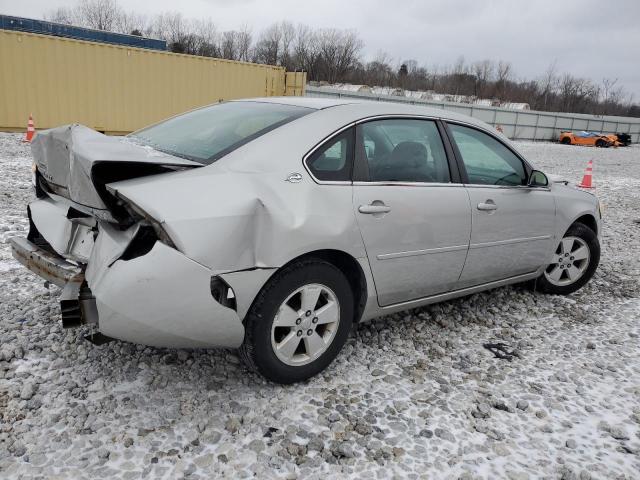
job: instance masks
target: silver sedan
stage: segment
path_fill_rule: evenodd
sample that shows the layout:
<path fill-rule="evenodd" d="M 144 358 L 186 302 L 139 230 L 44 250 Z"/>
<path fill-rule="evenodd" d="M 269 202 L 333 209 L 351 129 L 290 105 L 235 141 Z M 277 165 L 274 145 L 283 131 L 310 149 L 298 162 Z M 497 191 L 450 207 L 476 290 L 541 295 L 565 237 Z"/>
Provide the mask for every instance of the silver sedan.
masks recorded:
<path fill-rule="evenodd" d="M 290 383 L 306 379 L 326 368 L 339 352 L 356 322 L 517 282 L 528 282 L 543 293 L 570 294 L 590 280 L 599 262 L 600 207 L 595 195 L 552 180 L 529 164 L 506 138 L 484 123 L 455 113 L 407 105 L 305 98 L 268 98 L 220 103 L 182 114 L 122 138 L 108 137 L 80 125 L 71 125 L 40 132 L 33 143 L 35 199 L 29 206 L 29 236 L 11 240 L 14 256 L 31 270 L 60 287 L 63 326 L 93 325 L 93 342 L 117 339 L 164 347 L 237 347 L 248 366 L 275 382 Z"/>

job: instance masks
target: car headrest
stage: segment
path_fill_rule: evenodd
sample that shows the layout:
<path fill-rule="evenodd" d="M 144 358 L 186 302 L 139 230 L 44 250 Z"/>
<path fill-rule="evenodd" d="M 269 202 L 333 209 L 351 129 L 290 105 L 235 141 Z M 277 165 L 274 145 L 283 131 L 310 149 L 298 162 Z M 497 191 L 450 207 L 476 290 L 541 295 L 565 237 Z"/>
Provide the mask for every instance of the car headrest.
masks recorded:
<path fill-rule="evenodd" d="M 422 143 L 410 141 L 405 141 L 397 144 L 391 153 L 391 157 L 390 160 L 392 165 L 397 168 L 402 167 L 408 167 L 413 168 L 423 166 L 427 164 L 428 156 L 428 152 L 426 148 Z"/>

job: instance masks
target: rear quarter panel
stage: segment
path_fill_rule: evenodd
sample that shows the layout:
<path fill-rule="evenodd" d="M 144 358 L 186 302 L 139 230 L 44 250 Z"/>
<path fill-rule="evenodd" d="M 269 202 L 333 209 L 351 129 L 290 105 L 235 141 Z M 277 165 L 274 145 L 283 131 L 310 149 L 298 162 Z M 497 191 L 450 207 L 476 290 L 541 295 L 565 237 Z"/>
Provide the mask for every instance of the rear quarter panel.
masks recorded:
<path fill-rule="evenodd" d="M 336 116 L 337 107 L 304 117 L 253 141 L 207 167 L 181 172 L 114 183 L 112 187 L 162 223 L 178 248 L 191 258 L 219 273 L 254 268 L 278 268 L 292 259 L 309 252 L 324 249 L 338 249 L 358 259 L 366 256 L 352 207 L 352 187 L 348 185 L 318 185 L 307 172 L 302 163 L 303 156 L 321 140 L 354 119 L 346 115 Z M 290 173 L 300 173 L 303 180 L 295 184 L 286 180 Z"/>

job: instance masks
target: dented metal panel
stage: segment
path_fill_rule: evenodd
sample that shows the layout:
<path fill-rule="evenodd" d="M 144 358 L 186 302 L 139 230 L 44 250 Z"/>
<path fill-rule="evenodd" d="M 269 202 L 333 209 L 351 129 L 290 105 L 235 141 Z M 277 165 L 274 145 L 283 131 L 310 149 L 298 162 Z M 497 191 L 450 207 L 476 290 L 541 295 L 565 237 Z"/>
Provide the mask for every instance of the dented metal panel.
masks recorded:
<path fill-rule="evenodd" d="M 93 249 L 94 233 L 96 222 L 95 218 L 68 218 L 69 207 L 63 203 L 57 202 L 50 198 L 44 198 L 32 202 L 29 207 L 32 220 L 40 233 L 48 242 L 57 253 L 66 258 L 86 263 Z"/>
<path fill-rule="evenodd" d="M 94 210 L 108 210 L 94 183 L 94 169 L 98 164 L 110 163 L 115 168 L 124 163 L 130 168 L 130 164 L 159 165 L 177 167 L 199 167 L 199 163 L 166 154 L 150 148 L 138 145 L 123 138 L 108 137 L 83 125 L 67 125 L 40 132 L 33 141 L 31 148 L 38 171 L 56 193 L 73 201 L 80 207 L 87 207 Z"/>
<path fill-rule="evenodd" d="M 190 347 L 239 346 L 244 338 L 244 328 L 236 312 L 217 303 L 212 297 L 210 290 L 211 271 L 164 244 L 157 242 L 147 255 L 127 261 L 118 260 L 110 266 L 102 264 L 86 279 L 96 299 L 100 329 L 103 334 L 111 337 L 153 346 Z"/>
<path fill-rule="evenodd" d="M 108 272 L 107 267 L 111 266 L 123 253 L 141 226 L 136 224 L 124 230 L 107 222 L 101 222 L 99 226 L 99 232 L 96 238 L 94 247 L 86 269 L 86 277 L 92 284 L 101 281 L 101 276 Z"/>

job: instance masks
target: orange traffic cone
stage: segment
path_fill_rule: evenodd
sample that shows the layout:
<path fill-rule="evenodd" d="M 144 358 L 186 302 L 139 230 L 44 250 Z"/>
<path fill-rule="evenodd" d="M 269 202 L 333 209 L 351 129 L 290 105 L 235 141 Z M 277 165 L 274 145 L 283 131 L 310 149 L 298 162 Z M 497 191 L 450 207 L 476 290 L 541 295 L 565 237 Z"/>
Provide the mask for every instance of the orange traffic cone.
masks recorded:
<path fill-rule="evenodd" d="M 25 137 L 23 141 L 26 142 L 31 142 L 35 134 L 35 129 L 32 114 L 30 114 L 29 117 L 27 129 Z"/>
<path fill-rule="evenodd" d="M 592 184 L 592 171 L 593 161 L 589 159 L 582 181 L 578 185 L 578 187 L 585 188 L 595 188 Z"/>

